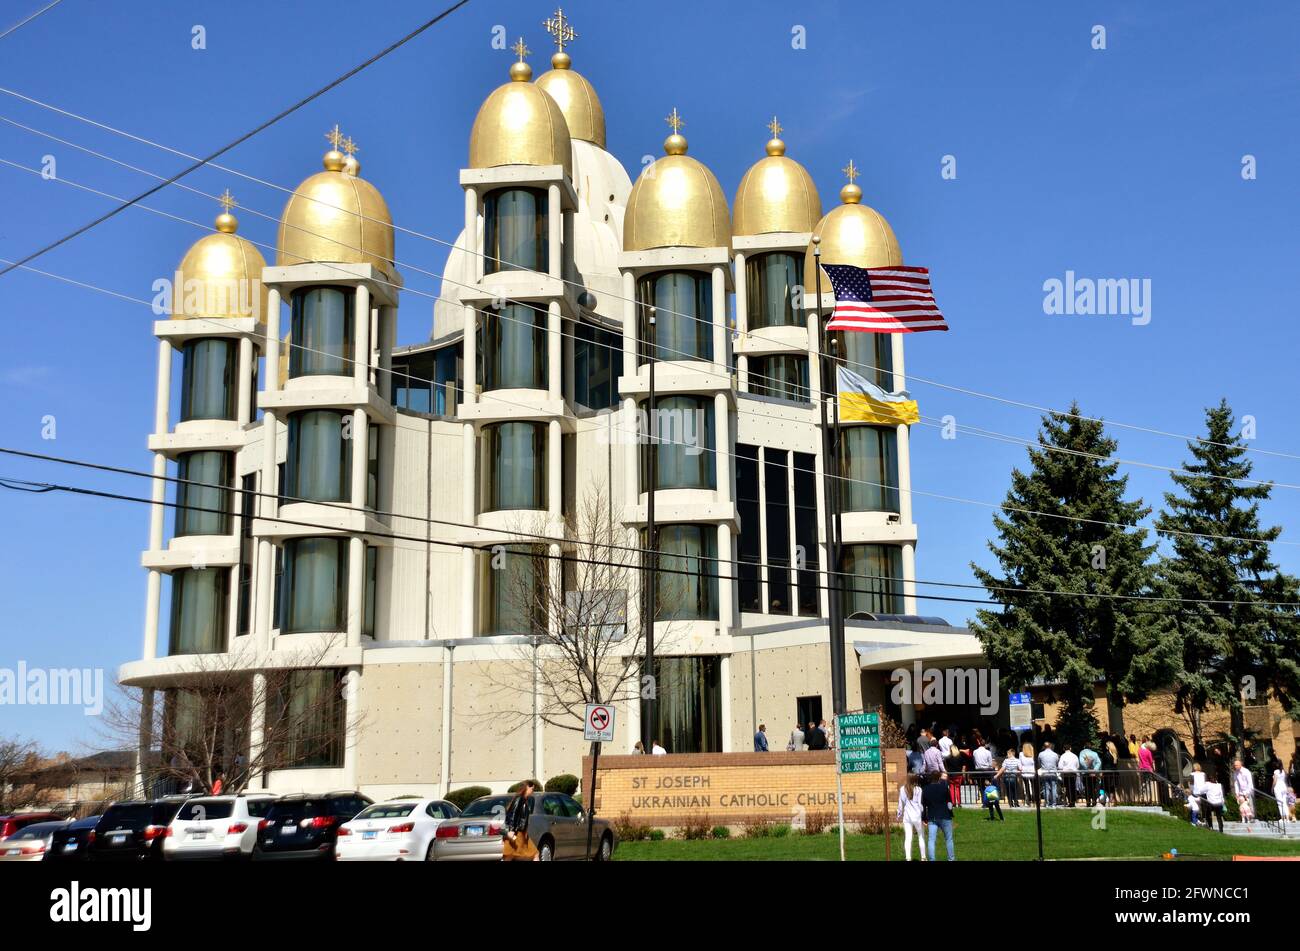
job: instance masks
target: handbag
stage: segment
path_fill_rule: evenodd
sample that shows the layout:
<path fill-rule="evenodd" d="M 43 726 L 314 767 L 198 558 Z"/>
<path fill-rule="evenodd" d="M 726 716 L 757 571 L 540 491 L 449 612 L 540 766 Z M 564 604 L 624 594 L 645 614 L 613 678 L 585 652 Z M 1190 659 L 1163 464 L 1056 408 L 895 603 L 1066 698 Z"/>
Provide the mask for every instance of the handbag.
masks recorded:
<path fill-rule="evenodd" d="M 503 861 L 531 861 L 538 855 L 536 847 L 532 842 L 526 831 L 506 833 L 502 840 L 502 855 Z"/>

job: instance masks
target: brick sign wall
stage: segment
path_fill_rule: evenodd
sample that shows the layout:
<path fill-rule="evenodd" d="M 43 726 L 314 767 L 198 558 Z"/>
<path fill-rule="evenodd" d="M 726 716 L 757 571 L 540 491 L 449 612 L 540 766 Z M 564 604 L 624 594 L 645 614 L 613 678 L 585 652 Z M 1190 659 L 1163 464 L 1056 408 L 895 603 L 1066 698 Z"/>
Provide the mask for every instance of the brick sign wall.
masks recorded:
<path fill-rule="evenodd" d="M 598 815 L 612 819 L 626 813 L 639 822 L 661 826 L 677 826 L 688 818 L 707 817 L 717 824 L 737 824 L 754 820 L 791 821 L 801 812 L 837 813 L 835 753 L 827 751 L 757 753 L 601 756 L 594 803 Z M 906 762 L 903 750 L 882 750 L 888 793 L 884 792 L 880 773 L 846 774 L 843 778 L 845 819 L 859 819 L 872 812 L 895 810 L 899 783 L 905 776 Z M 584 758 L 584 792 L 591 789 L 591 762 L 589 757 Z"/>

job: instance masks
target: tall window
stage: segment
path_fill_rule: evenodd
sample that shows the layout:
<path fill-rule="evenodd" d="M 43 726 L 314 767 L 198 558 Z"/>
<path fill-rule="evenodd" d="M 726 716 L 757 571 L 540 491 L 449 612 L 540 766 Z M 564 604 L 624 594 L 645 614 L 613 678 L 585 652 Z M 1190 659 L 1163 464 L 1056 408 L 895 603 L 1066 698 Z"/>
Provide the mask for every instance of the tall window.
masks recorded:
<path fill-rule="evenodd" d="M 280 626 L 282 633 L 341 632 L 347 630 L 347 607 L 348 539 L 331 537 L 290 538 L 284 544 Z"/>
<path fill-rule="evenodd" d="M 709 397 L 683 396 L 657 397 L 657 408 L 648 428 L 658 441 L 643 437 L 641 455 L 641 491 L 649 491 L 651 478 L 650 467 L 651 451 L 658 457 L 654 483 L 658 489 L 687 488 L 712 489 L 716 487 L 716 468 L 714 448 L 714 403 Z M 649 412 L 649 402 L 641 402 L 642 411 Z"/>
<path fill-rule="evenodd" d="M 802 286 L 803 256 L 782 252 L 773 252 L 756 256 L 746 261 L 747 313 L 750 329 L 781 326 L 805 326 L 805 316 L 802 306 L 795 306 L 795 288 Z"/>
<path fill-rule="evenodd" d="M 175 520 L 175 535 L 225 535 L 230 533 L 232 499 L 229 487 L 232 481 L 233 453 L 219 451 L 201 451 L 179 454 L 178 461 L 177 506 Z"/>
<path fill-rule="evenodd" d="M 841 428 L 840 475 L 840 487 L 843 511 L 858 512 L 899 512 L 898 465 L 897 456 L 896 429 L 868 425 Z"/>
<path fill-rule="evenodd" d="M 365 546 L 365 571 L 364 604 L 361 633 L 365 636 L 375 637 L 376 629 L 376 606 L 378 571 L 378 548 L 374 546 Z"/>
<path fill-rule="evenodd" d="M 545 546 L 513 545 L 504 548 L 485 550 L 480 556 L 483 601 L 481 610 L 483 635 L 519 635 L 538 634 L 545 631 L 549 613 L 547 601 L 548 565 Z"/>
<path fill-rule="evenodd" d="M 713 525 L 676 524 L 658 527 L 658 571 L 656 575 L 657 621 L 698 619 L 715 620 L 719 617 L 717 543 L 717 528 Z M 642 545 L 648 547 L 646 532 L 642 530 Z"/>
<path fill-rule="evenodd" d="M 350 288 L 314 287 L 295 291 L 292 298 L 291 345 L 289 360 L 289 378 L 316 375 L 350 375 L 353 371 L 353 346 L 355 338 L 354 315 L 354 295 Z"/>
<path fill-rule="evenodd" d="M 213 338 L 188 341 L 183 348 L 183 361 L 181 407 L 181 421 L 205 419 L 234 420 L 236 415 L 238 348 L 237 340 Z"/>
<path fill-rule="evenodd" d="M 518 269 L 547 272 L 549 265 L 547 206 L 547 194 L 545 190 L 521 188 L 500 190 L 489 193 L 484 200 L 485 228 L 485 273 Z"/>
<path fill-rule="evenodd" d="M 483 510 L 488 511 L 527 509 L 539 510 L 547 508 L 546 460 L 546 427 L 544 423 L 526 422 L 508 422 L 483 426 L 484 477 Z"/>
<path fill-rule="evenodd" d="M 169 655 L 212 653 L 223 651 L 226 642 L 229 568 L 185 568 L 171 573 L 172 601 Z"/>
<path fill-rule="evenodd" d="M 768 610 L 771 614 L 791 614 L 789 493 L 787 452 L 767 447 L 764 453 L 764 475 L 766 503 Z"/>
<path fill-rule="evenodd" d="M 368 430 L 367 451 L 368 449 L 367 470 L 366 508 L 373 510 L 378 509 L 379 479 L 379 464 L 381 449 L 381 442 L 384 431 L 383 427 L 367 422 Z"/>
<path fill-rule="evenodd" d="M 819 569 L 820 565 L 817 520 L 819 497 L 816 480 L 814 455 L 795 452 L 793 456 L 794 474 L 795 538 L 798 552 L 802 557 L 802 565 L 797 573 L 798 599 L 798 613 L 803 616 L 820 616 Z"/>
<path fill-rule="evenodd" d="M 657 686 L 656 719 L 652 733 L 669 753 L 721 752 L 721 711 L 720 660 L 717 656 L 656 657 L 655 662 L 655 681 Z"/>
<path fill-rule="evenodd" d="M 889 545 L 866 544 L 845 546 L 841 554 L 840 570 L 844 573 L 839 580 L 845 617 L 850 618 L 856 613 L 881 614 L 901 614 L 903 609 L 902 570 L 901 548 Z"/>
<path fill-rule="evenodd" d="M 889 392 L 894 390 L 892 334 L 885 334 L 835 331 L 838 358 L 849 368 Z"/>
<path fill-rule="evenodd" d="M 737 502 L 740 530 L 737 542 L 738 566 L 738 590 L 740 610 L 744 612 L 759 612 L 763 611 L 760 567 L 762 560 L 760 498 L 758 467 L 758 446 L 736 444 L 736 468 Z"/>
<path fill-rule="evenodd" d="M 485 391 L 516 388 L 548 389 L 547 313 L 530 305 L 511 303 L 481 312 L 479 351 L 482 384 Z"/>
<path fill-rule="evenodd" d="M 615 406 L 618 402 L 617 379 L 622 374 L 623 364 L 622 338 L 620 334 L 614 333 L 584 322 L 576 322 L 574 332 L 574 387 L 576 403 L 592 409 L 601 409 Z"/>
<path fill-rule="evenodd" d="M 395 407 L 415 412 L 437 415 L 453 415 L 463 387 L 462 372 L 461 343 L 457 343 L 436 350 L 393 357 L 392 375 L 392 402 Z"/>
<path fill-rule="evenodd" d="M 342 688 L 343 672 L 335 669 L 303 669 L 290 672 L 268 700 L 268 731 L 276 746 L 272 759 L 273 768 L 326 768 L 343 766 L 346 704 Z"/>
<path fill-rule="evenodd" d="M 806 357 L 793 355 L 774 355 L 763 357 L 751 357 L 749 361 L 748 386 L 751 394 L 774 397 L 806 403 L 811 402 L 808 361 Z"/>
<path fill-rule="evenodd" d="M 290 414 L 288 422 L 288 442 L 285 496 L 289 498 L 325 502 L 346 502 L 351 500 L 351 439 L 344 438 L 344 422 L 351 414 L 335 410 L 311 410 Z"/>
<path fill-rule="evenodd" d="M 641 363 L 647 362 L 653 353 L 657 361 L 713 360 L 712 275 L 700 272 L 663 272 L 640 280 L 638 284 L 638 299 L 640 303 L 639 358 Z M 653 347 L 649 324 L 649 309 L 652 305 L 656 310 L 656 321 Z"/>

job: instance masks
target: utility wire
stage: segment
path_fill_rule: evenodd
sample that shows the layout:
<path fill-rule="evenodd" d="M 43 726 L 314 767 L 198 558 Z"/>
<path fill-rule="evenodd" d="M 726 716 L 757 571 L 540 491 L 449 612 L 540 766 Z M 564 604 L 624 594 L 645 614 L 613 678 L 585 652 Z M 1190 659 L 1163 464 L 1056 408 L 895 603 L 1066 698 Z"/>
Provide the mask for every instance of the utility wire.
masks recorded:
<path fill-rule="evenodd" d="M 54 1 L 23 19 L 0 34 L 0 40 L 15 32 L 23 26 L 31 22 L 59 4 L 63 0 L 52 0 Z"/>

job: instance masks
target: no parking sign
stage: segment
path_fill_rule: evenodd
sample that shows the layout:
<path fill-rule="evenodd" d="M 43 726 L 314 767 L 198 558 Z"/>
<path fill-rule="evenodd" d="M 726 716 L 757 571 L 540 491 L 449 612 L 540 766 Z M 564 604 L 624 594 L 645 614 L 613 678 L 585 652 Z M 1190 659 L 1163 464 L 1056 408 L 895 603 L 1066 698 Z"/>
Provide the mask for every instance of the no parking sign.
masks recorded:
<path fill-rule="evenodd" d="M 612 742 L 614 737 L 615 711 L 611 706 L 603 704 L 587 704 L 584 723 L 584 740 L 592 742 Z"/>

